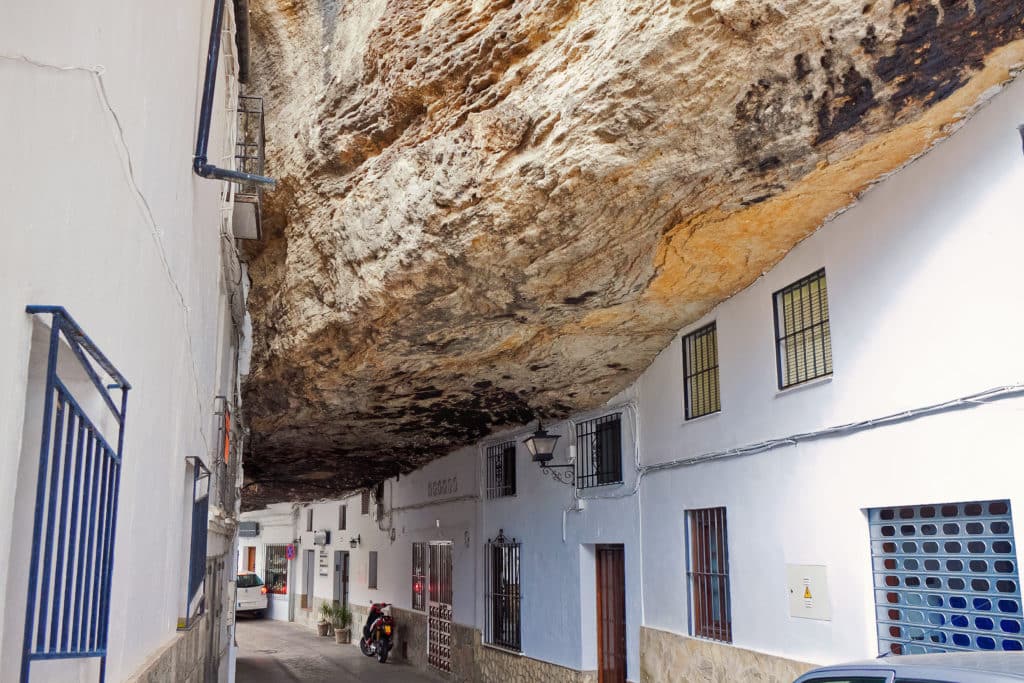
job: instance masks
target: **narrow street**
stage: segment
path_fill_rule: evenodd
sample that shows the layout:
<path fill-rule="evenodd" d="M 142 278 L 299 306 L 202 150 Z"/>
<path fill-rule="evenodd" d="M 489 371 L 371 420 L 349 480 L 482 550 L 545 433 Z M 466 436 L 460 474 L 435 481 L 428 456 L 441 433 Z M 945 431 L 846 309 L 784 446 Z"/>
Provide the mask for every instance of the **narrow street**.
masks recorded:
<path fill-rule="evenodd" d="M 356 645 L 338 645 L 333 638 L 320 637 L 303 627 L 291 623 L 241 616 L 238 621 L 237 635 L 238 653 L 236 683 L 354 683 L 358 682 L 389 683 L 433 683 L 442 679 L 419 671 L 408 665 L 391 662 L 381 665 L 376 659 L 363 656 Z"/>

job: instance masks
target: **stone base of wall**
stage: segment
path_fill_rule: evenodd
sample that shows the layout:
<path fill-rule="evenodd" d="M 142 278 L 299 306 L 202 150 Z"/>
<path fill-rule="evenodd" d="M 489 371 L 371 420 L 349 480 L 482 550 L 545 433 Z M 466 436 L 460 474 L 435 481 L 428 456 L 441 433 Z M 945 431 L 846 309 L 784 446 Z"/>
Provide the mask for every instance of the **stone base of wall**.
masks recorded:
<path fill-rule="evenodd" d="M 790 683 L 815 666 L 718 643 L 697 639 L 646 627 L 641 627 L 640 643 L 641 683 L 652 683 L 684 681 L 688 683 L 720 683 L 738 681 L 753 683 Z"/>
<path fill-rule="evenodd" d="M 177 683 L 203 683 L 209 655 L 209 630 L 211 626 L 211 615 L 207 613 L 200 617 L 189 630 L 177 633 L 172 641 L 152 656 L 133 676 L 128 679 L 128 683 L 166 683 L 170 681 Z"/>
<path fill-rule="evenodd" d="M 461 624 L 452 624 L 452 671 L 448 679 L 455 683 L 472 683 L 480 681 L 501 681 L 505 683 L 533 683 L 540 681 L 555 683 L 597 683 L 597 672 L 582 672 L 482 645 L 480 630 Z M 397 635 L 393 657 L 423 670 L 432 670 L 427 663 L 427 613 L 391 607 Z M 368 606 L 352 605 L 353 619 L 353 640 L 360 638 L 369 610 Z"/>

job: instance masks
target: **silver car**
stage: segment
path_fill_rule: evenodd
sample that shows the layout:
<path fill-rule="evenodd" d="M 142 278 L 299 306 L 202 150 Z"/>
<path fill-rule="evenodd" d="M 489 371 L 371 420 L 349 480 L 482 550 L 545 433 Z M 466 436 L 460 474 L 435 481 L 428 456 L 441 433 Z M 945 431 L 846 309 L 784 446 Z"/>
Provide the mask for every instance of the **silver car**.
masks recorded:
<path fill-rule="evenodd" d="M 796 683 L 1019 683 L 1024 680 L 1024 653 L 994 652 L 971 652 L 897 656 L 886 657 L 859 663 L 823 667 L 812 671 L 797 679 Z"/>

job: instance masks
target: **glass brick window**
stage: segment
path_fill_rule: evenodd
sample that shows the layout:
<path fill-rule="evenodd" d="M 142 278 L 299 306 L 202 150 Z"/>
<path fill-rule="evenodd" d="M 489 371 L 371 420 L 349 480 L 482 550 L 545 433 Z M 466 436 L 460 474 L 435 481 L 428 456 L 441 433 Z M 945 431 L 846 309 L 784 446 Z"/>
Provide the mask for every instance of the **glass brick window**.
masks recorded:
<path fill-rule="evenodd" d="M 514 441 L 488 446 L 486 453 L 487 465 L 487 498 L 493 498 L 516 495 L 516 445 Z"/>
<path fill-rule="evenodd" d="M 825 270 L 822 269 L 774 293 L 774 305 L 777 354 L 778 386 L 782 389 L 832 374 L 832 355 Z"/>
<path fill-rule="evenodd" d="M 721 410 L 720 401 L 717 339 L 716 323 L 712 323 L 687 335 L 683 339 L 684 382 L 685 402 L 685 416 L 687 420 L 717 412 Z"/>
<path fill-rule="evenodd" d="M 726 519 L 726 508 L 687 510 L 687 570 L 690 600 L 690 635 L 725 642 L 732 642 L 731 623 L 731 606 Z"/>
<path fill-rule="evenodd" d="M 869 516 L 879 652 L 901 654 L 978 650 L 1017 651 L 1024 649 L 1024 624 L 1020 586 L 1009 501 L 988 501 L 869 509 Z"/>
<path fill-rule="evenodd" d="M 411 604 L 413 610 L 425 611 L 425 603 L 427 579 L 426 575 L 427 549 L 428 544 L 423 542 L 412 543 L 412 574 L 411 578 L 412 588 L 412 599 Z"/>
<path fill-rule="evenodd" d="M 378 551 L 370 551 L 368 561 L 368 589 L 376 589 L 378 586 Z"/>
<path fill-rule="evenodd" d="M 288 562 L 286 554 L 287 545 L 267 545 L 266 550 L 264 574 L 264 580 L 270 594 L 287 595 L 288 581 Z"/>
<path fill-rule="evenodd" d="M 489 539 L 485 549 L 485 570 L 486 574 L 485 595 L 485 642 L 516 651 L 521 651 L 521 611 L 520 556 L 521 544 L 514 539 L 508 540 L 500 529 L 499 534 L 493 541 Z"/>
<path fill-rule="evenodd" d="M 577 487 L 581 489 L 622 482 L 621 412 L 580 423 L 576 426 L 576 475 Z"/>

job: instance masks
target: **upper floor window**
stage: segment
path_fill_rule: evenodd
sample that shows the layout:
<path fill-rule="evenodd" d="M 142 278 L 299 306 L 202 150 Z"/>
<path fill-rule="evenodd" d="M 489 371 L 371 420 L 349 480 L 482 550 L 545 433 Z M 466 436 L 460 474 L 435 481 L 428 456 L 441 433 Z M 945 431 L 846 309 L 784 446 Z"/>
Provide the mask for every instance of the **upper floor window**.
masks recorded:
<path fill-rule="evenodd" d="M 370 507 L 370 490 L 363 490 L 361 497 L 361 515 L 368 515 Z"/>
<path fill-rule="evenodd" d="M 312 508 L 308 508 L 306 512 L 306 531 L 313 531 L 313 512 Z"/>
<path fill-rule="evenodd" d="M 378 589 L 378 551 L 371 551 L 367 554 L 369 555 L 368 564 L 368 589 Z"/>
<path fill-rule="evenodd" d="M 488 447 L 486 452 L 487 460 L 487 498 L 493 498 L 508 496 L 516 495 L 516 443 L 512 441 L 494 445 Z"/>
<path fill-rule="evenodd" d="M 687 335 L 683 339 L 684 380 L 685 402 L 685 416 L 687 420 L 717 412 L 721 410 L 720 401 L 717 338 L 716 323 L 713 322 Z"/>
<path fill-rule="evenodd" d="M 727 536 L 725 508 L 707 508 L 687 511 L 688 536 L 687 561 L 691 612 L 690 635 L 731 643 L 731 606 Z"/>
<path fill-rule="evenodd" d="M 345 530 L 347 526 L 347 505 L 341 504 L 339 507 L 339 515 L 338 530 Z"/>
<path fill-rule="evenodd" d="M 578 488 L 586 488 L 622 482 L 621 413 L 616 413 L 577 424 L 576 430 L 576 479 Z"/>
<path fill-rule="evenodd" d="M 832 355 L 825 270 L 822 269 L 774 293 L 774 304 L 777 351 L 778 386 L 782 389 L 832 374 Z"/>

